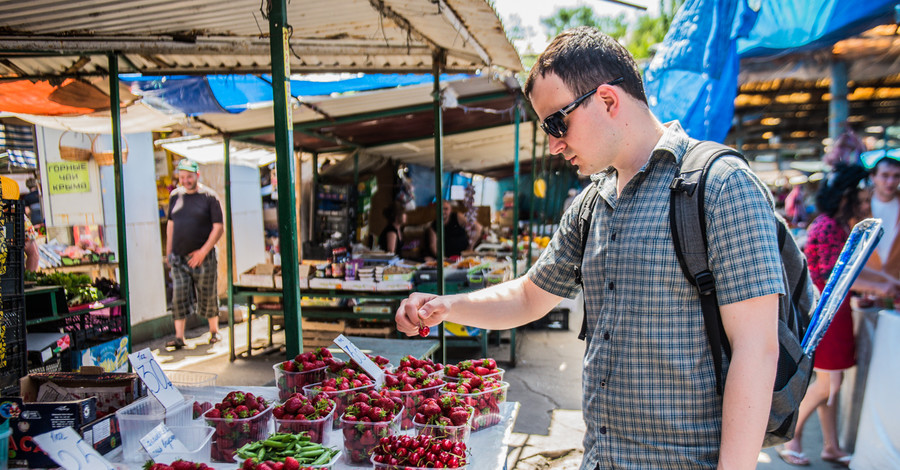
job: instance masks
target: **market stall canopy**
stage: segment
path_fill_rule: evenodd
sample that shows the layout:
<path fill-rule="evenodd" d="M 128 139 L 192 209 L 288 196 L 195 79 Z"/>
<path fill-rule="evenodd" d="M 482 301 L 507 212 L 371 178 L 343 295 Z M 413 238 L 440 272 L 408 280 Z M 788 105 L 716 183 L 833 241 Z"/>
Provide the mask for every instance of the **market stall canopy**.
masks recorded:
<path fill-rule="evenodd" d="M 646 72 L 647 95 L 652 109 L 663 121 L 679 119 L 692 137 L 722 141 L 732 125 L 739 60 L 752 57 L 755 61 L 769 62 L 792 53 L 831 48 L 837 41 L 855 36 L 875 26 L 894 22 L 895 0 L 872 0 L 865 2 L 851 2 L 839 0 L 812 0 L 800 2 L 785 2 L 781 0 L 762 0 L 756 3 L 737 0 L 701 0 L 685 3 L 676 15 L 663 43 Z"/>
<path fill-rule="evenodd" d="M 195 161 L 200 164 L 223 163 L 225 159 L 223 139 L 216 137 L 191 137 L 193 138 L 172 139 L 161 143 L 162 147 L 178 155 Z M 231 141 L 229 158 L 232 164 L 257 167 L 267 165 L 275 161 L 276 157 L 274 149 L 267 147 L 260 147 L 238 142 Z"/>
<path fill-rule="evenodd" d="M 376 91 L 296 101 L 292 110 L 295 148 L 299 151 L 348 154 L 359 150 L 361 156 L 385 158 L 432 167 L 434 159 L 433 87 L 430 83 Z M 470 171 L 507 165 L 513 163 L 515 147 L 514 113 L 518 97 L 521 104 L 521 91 L 515 78 L 509 75 L 487 75 L 442 82 L 444 98 L 444 164 L 447 169 Z M 239 114 L 223 113 L 209 113 L 198 116 L 200 120 L 223 134 L 239 135 L 248 132 L 255 132 L 252 136 L 240 139 L 270 145 L 275 141 L 270 129 L 273 125 L 271 108 L 257 108 Z M 519 144 L 520 159 L 527 160 L 531 155 L 531 124 L 522 120 Z"/>
<path fill-rule="evenodd" d="M 111 134 L 110 117 L 109 111 L 72 116 L 45 116 L 20 113 L 13 114 L 15 117 L 39 126 L 88 134 Z M 122 109 L 120 114 L 121 124 L 121 131 L 125 134 L 166 130 L 172 127 L 185 128 L 185 117 L 181 115 L 172 115 L 163 113 L 141 103 L 139 103 Z"/>
<path fill-rule="evenodd" d="M 121 57 L 122 71 L 154 75 L 229 73 L 270 73 L 271 65 L 265 1 L 253 0 L 210 1 L 206 0 L 30 0 L 25 7 L 22 2 L 0 2 L 0 52 L 0 78 L 106 75 L 106 59 L 93 56 L 115 50 Z M 287 21 L 290 31 L 290 68 L 293 73 L 316 72 L 431 72 L 434 51 L 446 50 L 446 72 L 472 72 L 494 66 L 514 71 L 523 70 L 518 54 L 511 44 L 495 11 L 486 0 L 293 0 L 289 6 Z"/>

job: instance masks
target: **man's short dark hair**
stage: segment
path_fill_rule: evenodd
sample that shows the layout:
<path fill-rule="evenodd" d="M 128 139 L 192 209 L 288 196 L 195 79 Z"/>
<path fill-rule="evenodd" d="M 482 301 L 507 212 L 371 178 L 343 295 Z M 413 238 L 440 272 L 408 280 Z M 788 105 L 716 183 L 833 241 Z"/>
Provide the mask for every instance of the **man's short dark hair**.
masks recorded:
<path fill-rule="evenodd" d="M 556 36 L 547 48 L 538 58 L 525 83 L 524 92 L 526 96 L 530 96 L 536 79 L 551 73 L 557 75 L 575 95 L 579 96 L 607 82 L 623 77 L 624 81 L 620 85 L 628 94 L 646 104 L 647 100 L 644 90 L 641 73 L 632 55 L 614 39 L 595 28 L 583 26 L 565 31 Z"/>
<path fill-rule="evenodd" d="M 892 166 L 896 167 L 900 167 L 900 161 L 890 157 L 883 157 L 874 166 L 871 171 L 872 175 L 877 174 L 880 168 L 884 165 Z"/>

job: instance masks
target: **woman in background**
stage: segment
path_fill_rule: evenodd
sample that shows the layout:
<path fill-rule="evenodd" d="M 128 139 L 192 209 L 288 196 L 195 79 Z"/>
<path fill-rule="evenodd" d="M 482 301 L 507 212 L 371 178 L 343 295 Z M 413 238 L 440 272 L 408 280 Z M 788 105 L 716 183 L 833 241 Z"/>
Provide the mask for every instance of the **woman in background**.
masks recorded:
<path fill-rule="evenodd" d="M 402 234 L 403 226 L 406 222 L 406 215 L 404 205 L 397 201 L 393 201 L 390 206 L 382 212 L 388 223 L 382 231 L 378 239 L 378 246 L 385 252 L 399 255 L 402 249 L 403 243 L 403 239 Z"/>

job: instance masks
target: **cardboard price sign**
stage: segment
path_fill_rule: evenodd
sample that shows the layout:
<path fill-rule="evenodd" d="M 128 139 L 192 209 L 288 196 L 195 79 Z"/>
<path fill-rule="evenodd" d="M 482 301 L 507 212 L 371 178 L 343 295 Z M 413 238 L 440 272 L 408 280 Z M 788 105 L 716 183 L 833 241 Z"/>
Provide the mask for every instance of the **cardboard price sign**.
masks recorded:
<path fill-rule="evenodd" d="M 375 363 L 371 360 L 357 347 L 342 334 L 334 339 L 334 343 L 344 351 L 350 358 L 364 369 L 364 371 L 374 379 L 376 389 L 380 388 L 383 383 L 385 375 L 384 371 Z"/>
<path fill-rule="evenodd" d="M 173 435 L 172 431 L 163 423 L 161 423 L 139 440 L 152 459 L 156 460 L 163 452 L 170 453 L 187 453 L 188 451 L 184 444 Z"/>
<path fill-rule="evenodd" d="M 184 403 L 185 399 L 181 392 L 176 389 L 161 368 L 152 352 L 147 348 L 129 355 L 129 359 L 135 372 L 153 395 L 167 410 Z"/>
<path fill-rule="evenodd" d="M 58 464 L 67 470 L 94 470 L 98 469 L 115 470 L 117 469 L 81 438 L 70 426 L 48 432 L 34 437 L 34 441 Z"/>

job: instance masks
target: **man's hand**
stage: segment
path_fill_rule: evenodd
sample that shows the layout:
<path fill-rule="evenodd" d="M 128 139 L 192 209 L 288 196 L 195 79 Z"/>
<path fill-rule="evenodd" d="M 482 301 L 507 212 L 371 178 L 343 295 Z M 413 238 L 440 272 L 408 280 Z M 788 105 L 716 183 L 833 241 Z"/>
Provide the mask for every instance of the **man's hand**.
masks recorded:
<path fill-rule="evenodd" d="M 199 266 L 204 260 L 208 254 L 208 252 L 206 252 L 202 249 L 198 249 L 188 254 L 188 266 L 191 268 L 195 268 Z"/>
<path fill-rule="evenodd" d="M 439 324 L 446 318 L 449 313 L 449 303 L 446 296 L 440 297 L 434 294 L 412 293 L 410 297 L 402 301 L 396 313 L 395 318 L 398 330 L 410 336 L 415 336 L 419 334 L 419 329 L 420 325 L 431 327 Z"/>

